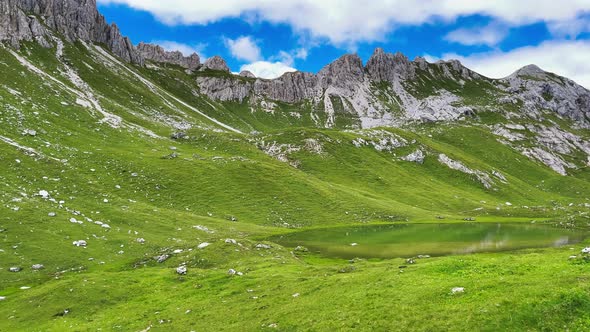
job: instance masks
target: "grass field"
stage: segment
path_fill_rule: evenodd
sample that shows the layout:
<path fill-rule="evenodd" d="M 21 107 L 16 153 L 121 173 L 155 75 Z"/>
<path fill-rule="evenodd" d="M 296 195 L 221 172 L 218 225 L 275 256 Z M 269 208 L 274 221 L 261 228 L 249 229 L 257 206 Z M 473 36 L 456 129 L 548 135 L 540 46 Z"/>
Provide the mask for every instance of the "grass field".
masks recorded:
<path fill-rule="evenodd" d="M 489 128 L 489 117 L 451 124 L 434 124 L 360 131 L 314 128 L 305 115 L 298 123 L 289 117 L 252 112 L 242 105 L 220 104 L 188 91 L 193 77 L 174 67 L 159 70 L 122 65 L 91 46 L 67 45 L 65 59 L 57 59 L 53 51 L 26 44 L 18 54 L 45 74 L 36 73 L 5 48 L 0 48 L 0 291 L 0 331 L 141 331 L 150 327 L 152 331 L 299 330 L 533 331 L 590 330 L 590 265 L 582 258 L 573 259 L 590 241 L 566 247 L 429 258 L 401 270 L 405 258 L 347 260 L 294 251 L 265 239 L 296 230 L 384 223 L 458 223 L 469 217 L 478 222 L 535 222 L 585 230 L 589 222 L 590 177 L 585 167 L 562 176 L 499 141 Z M 493 177 L 493 188 L 486 188 L 476 176 L 454 170 L 438 162 L 440 153 L 487 174 L 500 171 L 506 181 Z M 84 102 L 94 99 L 121 124 L 110 126 L 101 112 Z M 174 125 L 191 124 L 185 139 L 170 139 Z M 419 148 L 427 154 L 423 164 L 400 160 Z M 382 138 L 404 141 L 404 146 L 379 149 Z M 282 105 L 285 111 L 312 112 L 306 105 Z M 66 68 L 72 67 L 86 86 L 78 86 Z M 186 264 L 189 273 L 180 277 L 175 268 Z M 76 240 L 87 240 L 87 248 L 72 245 Z M 153 258 L 166 254 L 171 257 L 160 264 Z M 465 293 L 450 294 L 453 287 L 465 287 Z M 247 133 L 242 135 L 226 129 L 220 123 Z M 33 271 L 32 264 L 44 264 L 43 270 Z M 9 267 L 22 267 L 22 272 L 10 272 Z M 244 275 L 228 275 L 230 268 Z M 257 248 L 260 243 L 270 245 L 271 249 Z M 356 147 L 359 138 L 369 143 Z M 35 129 L 35 136 L 22 132 Z M 561 127 L 572 125 L 565 119 Z"/>

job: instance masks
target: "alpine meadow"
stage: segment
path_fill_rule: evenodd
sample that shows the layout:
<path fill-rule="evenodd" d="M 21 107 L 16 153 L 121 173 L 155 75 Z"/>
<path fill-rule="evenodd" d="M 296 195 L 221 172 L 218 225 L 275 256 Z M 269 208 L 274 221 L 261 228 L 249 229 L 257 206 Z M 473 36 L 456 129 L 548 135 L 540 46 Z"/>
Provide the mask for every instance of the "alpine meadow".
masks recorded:
<path fill-rule="evenodd" d="M 366 60 L 350 51 L 315 72 L 288 71 L 275 78 L 263 78 L 249 70 L 234 72 L 222 56 L 191 55 L 125 37 L 124 29 L 108 23 L 94 0 L 0 0 L 0 331 L 590 331 L 590 91 L 573 80 L 529 64 L 502 78 L 489 78 L 455 60 L 412 59 L 377 46 Z"/>

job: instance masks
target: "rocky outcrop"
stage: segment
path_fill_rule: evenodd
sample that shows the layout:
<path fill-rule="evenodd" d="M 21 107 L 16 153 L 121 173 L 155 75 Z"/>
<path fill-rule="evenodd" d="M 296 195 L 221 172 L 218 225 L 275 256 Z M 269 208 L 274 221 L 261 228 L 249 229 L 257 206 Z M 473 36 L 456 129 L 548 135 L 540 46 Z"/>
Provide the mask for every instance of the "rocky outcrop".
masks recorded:
<path fill-rule="evenodd" d="M 239 76 L 249 78 L 256 78 L 256 77 L 252 72 L 245 70 L 246 71 L 241 71 L 239 74 Z"/>
<path fill-rule="evenodd" d="M 505 84 L 500 86 L 506 93 L 510 94 L 511 98 L 522 103 L 522 113 L 538 118 L 541 116 L 543 110 L 550 110 L 560 115 L 575 121 L 581 128 L 590 128 L 590 91 L 571 80 L 545 71 L 534 65 L 528 65 L 518 70 L 513 74 L 499 81 Z"/>
<path fill-rule="evenodd" d="M 384 52 L 382 48 L 377 48 L 367 63 L 366 68 L 368 73 L 372 80 L 379 82 L 380 81 L 386 81 L 391 82 L 414 77 L 415 73 L 415 66 L 411 63 L 407 57 L 400 53 L 393 54 Z"/>
<path fill-rule="evenodd" d="M 318 81 L 322 88 L 326 89 L 331 86 L 338 87 L 347 88 L 364 80 L 365 73 L 362 61 L 358 55 L 349 54 L 341 57 L 323 68 L 318 74 Z"/>
<path fill-rule="evenodd" d="M 151 44 L 141 42 L 137 47 L 137 50 L 144 59 L 159 63 L 166 63 L 171 64 L 178 65 L 189 70 L 194 70 L 199 68 L 201 64 L 199 55 L 195 53 L 189 56 L 185 56 L 179 51 L 175 51 L 169 52 L 165 50 L 159 45 Z"/>
<path fill-rule="evenodd" d="M 0 41 L 7 41 L 14 47 L 18 47 L 22 41 L 36 41 L 44 47 L 53 47 L 52 40 L 56 32 L 70 42 L 78 40 L 104 44 L 116 55 L 128 62 L 142 63 L 143 59 L 138 53 L 128 38 L 123 37 L 117 26 L 107 24 L 105 18 L 97 11 L 96 0 L 2 0 L 0 4 Z"/>
<path fill-rule="evenodd" d="M 208 59 L 207 59 L 203 66 L 203 69 L 217 70 L 220 71 L 230 72 L 230 70 L 225 60 L 219 56 L 214 56 Z"/>
<path fill-rule="evenodd" d="M 418 71 L 422 70 L 429 80 L 442 79 L 469 80 L 479 78 L 477 74 L 469 70 L 456 61 L 439 62 L 432 65 L 422 58 L 411 61 L 400 53 L 394 54 L 386 53 L 378 47 L 365 66 L 359 56 L 354 54 L 345 55 L 326 66 L 316 74 L 297 72 L 287 73 L 274 80 L 257 79 L 253 82 L 217 76 L 199 77 L 197 81 L 201 92 L 213 99 L 223 101 L 242 101 L 248 98 L 254 107 L 260 102 L 268 103 L 277 101 L 287 103 L 311 102 L 315 110 L 327 113 L 329 119 L 322 126 L 330 127 L 334 125 L 335 114 L 344 113 L 357 115 L 363 128 L 392 125 L 410 120 L 429 121 L 441 121 L 454 120 L 473 113 L 472 108 L 460 106 L 461 99 L 448 91 L 435 91 L 433 95 L 423 99 L 419 99 L 407 89 L 417 80 Z M 216 57 L 208 61 L 203 68 L 207 68 L 227 71 L 225 62 Z M 388 91 L 375 91 L 374 85 L 384 82 L 391 87 Z M 393 116 L 391 112 L 392 107 L 398 107 L 404 111 Z"/>

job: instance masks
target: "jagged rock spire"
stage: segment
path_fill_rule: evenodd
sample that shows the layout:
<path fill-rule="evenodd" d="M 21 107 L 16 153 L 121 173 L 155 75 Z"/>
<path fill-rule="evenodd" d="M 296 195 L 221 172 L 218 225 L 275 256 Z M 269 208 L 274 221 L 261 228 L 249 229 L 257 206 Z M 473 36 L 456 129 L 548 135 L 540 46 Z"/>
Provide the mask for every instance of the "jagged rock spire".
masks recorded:
<path fill-rule="evenodd" d="M 198 54 L 194 53 L 186 58 L 180 51 L 175 51 L 169 52 L 165 50 L 159 45 L 151 44 L 141 42 L 137 47 L 137 49 L 141 56 L 148 60 L 156 62 L 165 63 L 175 64 L 190 70 L 194 70 L 200 67 L 200 58 Z"/>
<path fill-rule="evenodd" d="M 51 38 L 57 32 L 70 42 L 81 40 L 90 42 L 106 44 L 112 52 L 127 62 L 142 63 L 143 59 L 135 49 L 129 39 L 123 36 L 116 25 L 107 25 L 105 18 L 97 11 L 96 0 L 1 0 L 0 5 L 0 41 L 8 41 L 13 47 L 18 47 L 21 41 L 36 41 L 44 47 L 52 47 Z"/>

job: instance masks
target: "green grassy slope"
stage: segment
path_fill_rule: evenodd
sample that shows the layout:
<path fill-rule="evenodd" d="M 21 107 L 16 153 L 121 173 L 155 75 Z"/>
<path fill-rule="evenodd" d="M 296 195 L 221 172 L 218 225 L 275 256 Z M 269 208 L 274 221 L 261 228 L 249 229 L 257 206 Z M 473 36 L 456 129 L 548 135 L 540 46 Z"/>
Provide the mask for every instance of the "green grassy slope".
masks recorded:
<path fill-rule="evenodd" d="M 483 122 L 386 129 L 386 134 L 407 140 L 407 146 L 379 152 L 373 145 L 357 147 L 352 143 L 360 137 L 370 142 L 375 131 L 349 131 L 314 129 L 304 115 L 300 123 L 267 115 L 256 118 L 243 106 L 215 103 L 189 91 L 192 77 L 175 68 L 157 70 L 117 64 L 92 46 L 66 45 L 63 61 L 54 57 L 55 51 L 27 45 L 18 53 L 61 84 L 23 66 L 8 50 L 0 47 L 0 287 L 0 327 L 1 331 L 141 330 L 151 326 L 153 330 L 280 330 L 471 329 L 484 326 L 486 330 L 514 329 L 547 330 L 587 327 L 589 303 L 586 265 L 568 259 L 570 248 L 527 250 L 508 255 L 494 254 L 437 258 L 421 261 L 415 268 L 399 273 L 403 259 L 355 262 L 323 258 L 312 254 L 298 255 L 274 243 L 269 250 L 254 248 L 270 236 L 302 228 L 382 222 L 430 222 L 443 215 L 448 223 L 475 216 L 479 222 L 547 220 L 585 225 L 590 194 L 589 177 L 582 169 L 565 178 L 498 142 Z M 436 158 L 442 153 L 478 171 L 500 171 L 508 182 L 495 181 L 494 189 L 486 189 L 475 177 L 442 166 Z M 105 111 L 123 119 L 119 127 L 111 127 L 96 109 L 78 104 L 80 89 L 66 72 L 73 67 Z M 262 151 L 262 142 L 299 148 L 284 154 L 289 162 L 282 162 Z M 399 160 L 419 148 L 428 153 L 423 165 Z M 190 124 L 186 139 L 174 140 L 168 137 L 177 130 L 172 125 Z M 239 134 L 226 129 L 218 121 L 243 131 L 262 130 L 259 134 Z M 450 287 L 463 286 L 469 291 L 462 296 L 449 296 Z M 189 275 L 178 277 L 173 269 L 186 262 Z M 321 153 L 305 146 L 310 138 L 321 144 Z M 305 105 L 282 105 L 303 113 L 310 112 Z M 86 239 L 88 248 L 73 247 L 72 241 Z M 164 253 L 172 257 L 160 264 L 152 258 Z M 244 272 L 244 276 L 227 276 L 229 268 Z M 45 270 L 31 271 L 32 264 L 44 264 Z M 24 267 L 21 273 L 8 272 L 11 266 Z M 37 195 L 42 189 L 49 192 L 48 199 Z M 235 239 L 240 245 L 224 243 L 227 238 Z M 23 135 L 23 131 L 33 129 L 37 135 Z M 203 242 L 212 244 L 199 250 Z"/>

